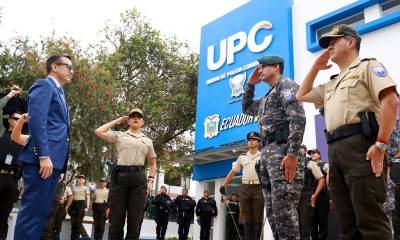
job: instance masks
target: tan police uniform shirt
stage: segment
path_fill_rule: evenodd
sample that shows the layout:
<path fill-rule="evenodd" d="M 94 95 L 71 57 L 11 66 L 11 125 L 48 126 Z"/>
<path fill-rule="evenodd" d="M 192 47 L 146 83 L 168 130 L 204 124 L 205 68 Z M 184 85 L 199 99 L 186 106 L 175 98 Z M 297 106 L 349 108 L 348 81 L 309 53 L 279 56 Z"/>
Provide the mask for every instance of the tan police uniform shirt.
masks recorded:
<path fill-rule="evenodd" d="M 96 188 L 94 195 L 95 193 L 95 198 L 94 202 L 97 203 L 107 203 L 109 191 L 109 189 L 105 188 L 104 189 L 98 188 L 97 190 Z"/>
<path fill-rule="evenodd" d="M 233 169 L 237 172 L 238 172 L 243 168 L 242 182 L 245 181 L 259 181 L 258 176 L 255 170 L 255 167 L 256 161 L 259 161 L 261 156 L 259 151 L 257 151 L 257 153 L 251 156 L 250 152 L 245 153 L 247 154 L 240 155 L 238 159 L 233 163 L 233 165 L 232 169 Z"/>
<path fill-rule="evenodd" d="M 324 176 L 317 164 L 317 163 L 311 160 L 307 163 L 307 167 L 312 173 L 315 179 L 317 180 Z"/>
<path fill-rule="evenodd" d="M 380 101 L 378 96 L 380 91 L 389 87 L 396 86 L 392 78 L 388 75 L 387 71 L 381 63 L 375 59 L 361 59 L 357 56 L 353 61 L 348 68 L 339 74 L 331 77 L 331 80 L 326 83 L 313 88 L 311 92 L 311 98 L 317 108 L 324 107 L 326 130 L 331 131 L 345 125 L 359 123 L 358 112 L 374 112 L 379 122 Z"/>
<path fill-rule="evenodd" d="M 84 201 L 86 200 L 86 196 L 88 196 L 90 195 L 90 191 L 89 187 L 85 186 L 74 186 L 71 188 L 73 195 L 73 200 L 76 201 Z"/>
<path fill-rule="evenodd" d="M 137 134 L 130 131 L 117 131 L 109 130 L 107 133 L 107 140 L 116 144 L 118 155 L 117 165 L 128 166 L 144 166 L 146 158 L 147 159 L 156 157 L 152 141 L 151 139 L 147 137 L 142 133 Z"/>

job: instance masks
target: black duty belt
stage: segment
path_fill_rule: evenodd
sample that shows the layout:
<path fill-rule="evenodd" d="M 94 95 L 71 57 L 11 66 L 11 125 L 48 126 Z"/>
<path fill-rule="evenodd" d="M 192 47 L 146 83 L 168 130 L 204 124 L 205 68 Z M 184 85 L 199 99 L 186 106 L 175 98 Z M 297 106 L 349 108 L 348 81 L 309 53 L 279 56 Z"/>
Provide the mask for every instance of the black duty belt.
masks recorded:
<path fill-rule="evenodd" d="M 118 173 L 131 173 L 135 172 L 144 171 L 144 166 L 124 166 L 118 165 L 116 166 L 115 167 L 115 171 Z"/>
<path fill-rule="evenodd" d="M 329 132 L 326 129 L 325 132 L 324 130 L 327 142 L 328 143 L 332 143 L 338 140 L 352 136 L 357 134 L 361 134 L 362 133 L 362 129 L 360 124 L 359 123 L 357 124 L 351 124 L 340 127 L 334 130 Z"/>

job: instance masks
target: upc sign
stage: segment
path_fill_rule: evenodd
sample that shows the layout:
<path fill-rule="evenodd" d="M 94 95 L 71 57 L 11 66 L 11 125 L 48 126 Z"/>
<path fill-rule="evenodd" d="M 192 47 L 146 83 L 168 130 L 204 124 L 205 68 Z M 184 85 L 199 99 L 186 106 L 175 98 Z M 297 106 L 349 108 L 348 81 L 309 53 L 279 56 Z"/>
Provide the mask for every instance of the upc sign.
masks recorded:
<path fill-rule="evenodd" d="M 218 61 L 214 62 L 215 49 L 215 45 L 210 45 L 207 50 L 207 66 L 209 70 L 217 70 L 222 67 L 225 63 L 230 64 L 234 63 L 235 54 L 243 49 L 247 45 L 248 49 L 252 52 L 256 53 L 261 52 L 267 49 L 272 42 L 273 34 L 270 34 L 264 37 L 264 40 L 259 44 L 256 43 L 256 34 L 261 30 L 268 30 L 272 29 L 272 25 L 270 21 L 264 20 L 255 24 L 250 30 L 248 34 L 242 31 L 236 33 L 220 41 L 220 48 L 219 57 Z"/>
<path fill-rule="evenodd" d="M 211 22 L 202 27 L 200 47 L 199 73 L 197 98 L 195 150 L 216 149 L 225 147 L 232 143 L 240 142 L 246 139 L 246 134 L 250 131 L 258 131 L 257 116 L 249 116 L 242 113 L 242 102 L 244 90 L 247 82 L 258 63 L 257 59 L 266 55 L 281 55 L 285 60 L 284 75 L 293 79 L 292 40 L 292 28 L 291 9 L 293 0 L 251 0 L 242 6 Z M 256 86 L 255 99 L 265 95 L 269 89 L 267 84 L 263 83 Z"/>

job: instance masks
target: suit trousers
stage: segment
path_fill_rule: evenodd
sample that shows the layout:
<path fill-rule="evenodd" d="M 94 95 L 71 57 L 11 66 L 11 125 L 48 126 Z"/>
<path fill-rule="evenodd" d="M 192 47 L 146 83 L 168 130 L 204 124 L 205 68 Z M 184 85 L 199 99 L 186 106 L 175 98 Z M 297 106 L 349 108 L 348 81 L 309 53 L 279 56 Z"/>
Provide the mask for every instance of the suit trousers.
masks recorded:
<path fill-rule="evenodd" d="M 52 175 L 45 179 L 41 178 L 39 174 L 39 165 L 23 164 L 22 168 L 24 183 L 24 191 L 21 202 L 16 222 L 14 236 L 14 240 L 36 240 L 40 239 L 43 230 L 47 221 L 49 210 L 51 206 L 53 198 L 60 176 L 60 170 L 54 168 Z"/>

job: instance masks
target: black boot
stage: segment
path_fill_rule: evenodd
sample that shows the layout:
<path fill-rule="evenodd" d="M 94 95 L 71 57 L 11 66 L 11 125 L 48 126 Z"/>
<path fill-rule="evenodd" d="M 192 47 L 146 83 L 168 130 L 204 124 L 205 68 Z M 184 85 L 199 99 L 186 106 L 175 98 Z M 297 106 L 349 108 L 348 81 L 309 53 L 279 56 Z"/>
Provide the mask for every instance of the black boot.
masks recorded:
<path fill-rule="evenodd" d="M 246 222 L 244 225 L 245 239 L 246 240 L 252 240 L 252 229 L 253 225 L 249 223 Z"/>
<path fill-rule="evenodd" d="M 251 240 L 260 240 L 261 238 L 262 224 L 253 224 L 252 233 L 252 234 L 253 239 Z"/>

